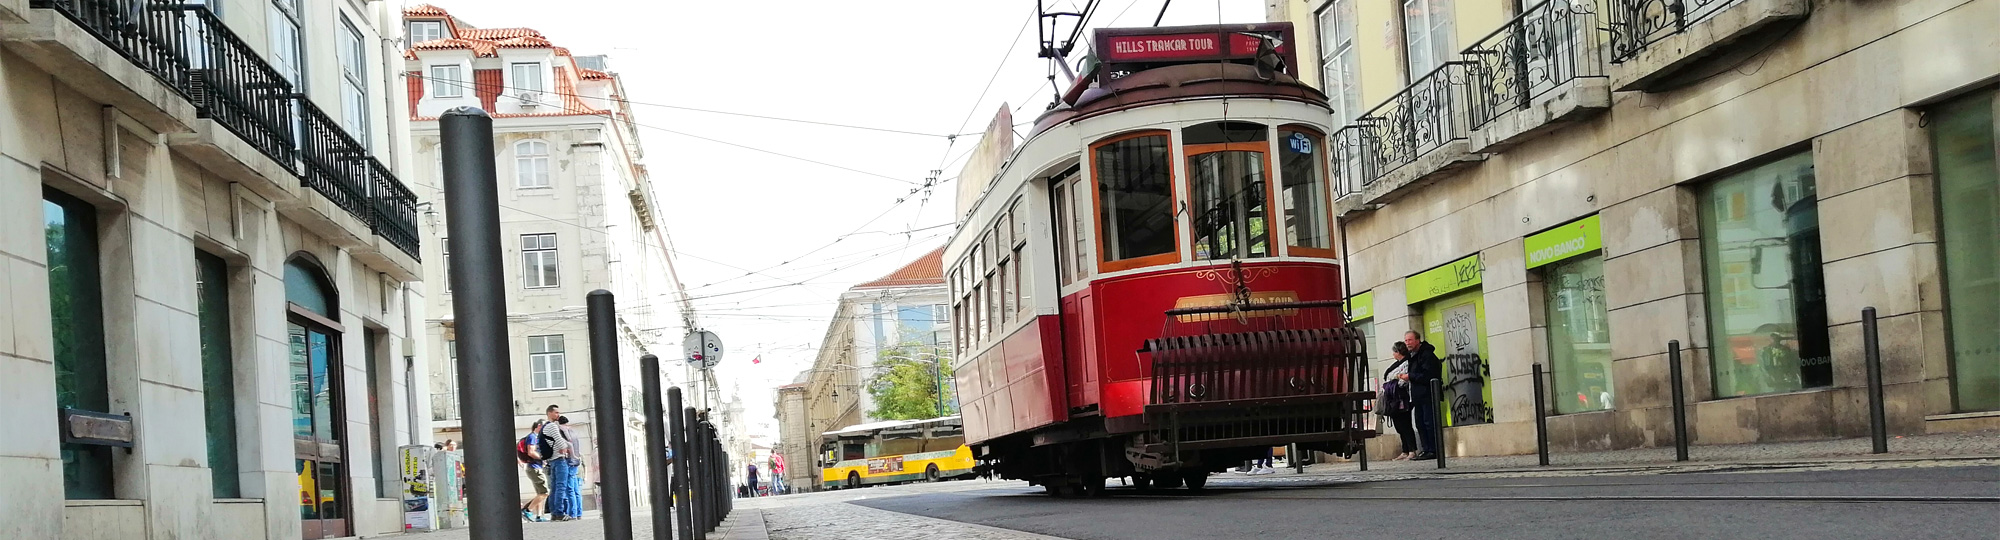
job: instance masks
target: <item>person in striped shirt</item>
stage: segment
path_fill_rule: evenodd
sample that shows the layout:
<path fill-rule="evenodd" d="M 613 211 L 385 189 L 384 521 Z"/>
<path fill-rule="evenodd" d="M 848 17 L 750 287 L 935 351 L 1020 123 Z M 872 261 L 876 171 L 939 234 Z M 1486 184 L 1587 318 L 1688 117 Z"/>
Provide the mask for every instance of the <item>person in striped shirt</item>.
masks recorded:
<path fill-rule="evenodd" d="M 545 458 L 550 482 L 550 497 L 548 508 L 553 520 L 560 521 L 579 519 L 582 513 L 578 472 L 577 448 L 574 441 L 563 426 L 568 420 L 557 405 L 551 405 L 546 408 L 547 421 L 541 427 L 540 435 L 548 440 L 553 451 Z"/>

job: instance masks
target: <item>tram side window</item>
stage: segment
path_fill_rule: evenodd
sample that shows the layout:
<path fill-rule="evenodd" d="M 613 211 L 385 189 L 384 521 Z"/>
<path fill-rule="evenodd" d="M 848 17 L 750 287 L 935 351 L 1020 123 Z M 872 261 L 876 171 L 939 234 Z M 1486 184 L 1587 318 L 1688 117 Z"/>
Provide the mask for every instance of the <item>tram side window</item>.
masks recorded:
<path fill-rule="evenodd" d="M 1089 214 L 1088 207 L 1090 194 L 1086 191 L 1082 180 L 1077 175 L 1054 183 L 1054 196 L 1052 202 L 1053 228 L 1060 282 L 1065 285 L 1090 276 L 1089 251 L 1083 221 Z"/>
<path fill-rule="evenodd" d="M 1054 242 L 1056 246 L 1058 278 L 1060 284 L 1067 285 L 1073 281 L 1075 273 L 1072 265 L 1070 231 L 1067 225 L 1069 220 L 1069 184 L 1060 181 L 1052 186 L 1052 207 Z"/>
<path fill-rule="evenodd" d="M 1283 230 L 1292 255 L 1334 256 L 1327 207 L 1326 177 L 1321 156 L 1323 138 L 1316 132 L 1288 128 L 1279 130 L 1278 150 L 1280 157 L 1281 191 L 1279 195 L 1283 211 Z"/>
<path fill-rule="evenodd" d="M 1011 285 L 1013 290 L 1012 300 L 1014 307 L 1015 317 L 1025 316 L 1030 309 L 1033 294 L 1025 287 L 1032 286 L 1032 279 L 1026 276 L 1034 267 L 1027 263 L 1026 256 L 1027 230 L 1026 225 L 1027 217 L 1022 214 L 1023 206 L 1021 200 L 1017 199 L 1010 206 L 1008 226 L 1012 229 L 1011 256 L 1014 268 Z"/>
<path fill-rule="evenodd" d="M 1117 265 L 1107 265 L 1106 269 L 1120 269 L 1172 262 L 1176 251 L 1176 238 L 1169 137 L 1163 133 L 1125 137 L 1097 145 L 1094 149 L 1093 162 L 1097 187 L 1098 220 L 1103 263 L 1125 262 Z"/>

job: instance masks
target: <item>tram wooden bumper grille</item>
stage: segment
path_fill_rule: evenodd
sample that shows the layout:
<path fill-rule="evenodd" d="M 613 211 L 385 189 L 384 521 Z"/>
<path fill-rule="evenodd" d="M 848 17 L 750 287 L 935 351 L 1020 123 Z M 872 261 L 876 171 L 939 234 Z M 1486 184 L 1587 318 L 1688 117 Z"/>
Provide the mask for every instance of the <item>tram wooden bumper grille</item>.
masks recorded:
<path fill-rule="evenodd" d="M 1363 334 L 1342 325 L 1342 302 L 1324 301 L 1174 309 L 1166 312 L 1168 320 L 1160 338 L 1147 340 L 1140 353 L 1151 353 L 1151 387 L 1146 411 L 1148 422 L 1167 429 L 1169 441 L 1160 445 L 1176 450 L 1318 441 L 1357 441 L 1374 434 L 1360 428 L 1360 404 L 1375 394 L 1365 387 Z"/>

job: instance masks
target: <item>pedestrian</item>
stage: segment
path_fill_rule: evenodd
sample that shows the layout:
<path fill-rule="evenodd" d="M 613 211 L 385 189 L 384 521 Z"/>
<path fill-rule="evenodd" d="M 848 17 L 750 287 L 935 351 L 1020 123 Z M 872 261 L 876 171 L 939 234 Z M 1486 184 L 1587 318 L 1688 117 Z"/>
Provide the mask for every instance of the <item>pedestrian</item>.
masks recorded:
<path fill-rule="evenodd" d="M 1436 354 L 1434 346 L 1421 340 L 1417 332 L 1408 331 L 1401 342 L 1409 349 L 1407 371 L 1400 377 L 1409 384 L 1415 428 L 1420 450 L 1411 459 L 1423 460 L 1436 459 L 1440 450 L 1438 437 L 1440 428 L 1437 424 L 1438 412 L 1442 397 L 1431 392 L 1433 381 L 1439 380 L 1442 369 L 1442 361 Z"/>
<path fill-rule="evenodd" d="M 1414 425 L 1409 382 L 1405 380 L 1409 365 L 1409 349 L 1405 343 L 1399 341 L 1392 345 L 1391 350 L 1394 361 L 1384 374 L 1381 394 L 1376 400 L 1375 413 L 1390 419 L 1400 439 L 1402 452 L 1391 460 L 1411 460 L 1418 450 Z"/>
<path fill-rule="evenodd" d="M 523 518 L 531 522 L 542 522 L 547 520 L 541 516 L 545 513 L 547 500 L 550 492 L 545 473 L 545 459 L 547 444 L 539 432 L 546 420 L 536 420 L 531 426 L 528 434 L 517 441 L 517 458 L 523 463 L 528 477 L 535 491 L 536 495 L 522 506 Z"/>
<path fill-rule="evenodd" d="M 557 405 L 550 405 L 545 410 L 546 418 L 539 431 L 540 436 L 548 441 L 551 451 L 545 458 L 550 494 L 548 505 L 550 519 L 559 522 L 581 518 L 582 507 L 580 498 L 573 498 L 571 494 L 578 482 L 575 449 L 569 438 L 565 436 L 562 424 L 567 421 Z"/>
<path fill-rule="evenodd" d="M 758 492 L 758 467 L 753 463 L 747 465 L 746 476 L 746 481 L 748 489 L 748 493 L 750 497 L 756 497 Z"/>

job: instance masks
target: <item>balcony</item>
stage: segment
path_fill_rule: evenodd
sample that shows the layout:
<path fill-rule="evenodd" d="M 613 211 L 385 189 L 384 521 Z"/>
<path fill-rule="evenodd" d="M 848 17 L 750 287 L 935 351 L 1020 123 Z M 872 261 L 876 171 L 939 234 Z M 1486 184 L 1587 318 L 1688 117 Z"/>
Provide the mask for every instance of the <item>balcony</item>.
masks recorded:
<path fill-rule="evenodd" d="M 1728 65 L 1728 61 L 1705 62 L 1713 58 L 1727 60 L 1735 56 L 1724 51 L 1752 49 L 1756 47 L 1728 47 L 1738 42 L 1777 39 L 1783 36 L 1770 31 L 1804 19 L 1810 12 L 1809 0 L 1606 0 L 1610 61 L 1617 66 L 1611 73 L 1611 87 L 1618 91 L 1651 91 L 1667 89 L 1708 76 L 1703 65 Z"/>
<path fill-rule="evenodd" d="M 2 37 L 10 48 L 94 100 L 109 104 L 156 132 L 168 135 L 168 142 L 223 176 L 271 199 L 301 207 L 320 208 L 315 201 L 302 201 L 279 179 L 291 176 L 332 204 L 327 220 L 342 212 L 361 224 L 354 236 L 376 236 L 410 257 L 404 265 L 412 278 L 418 254 L 413 194 L 340 125 L 305 97 L 205 6 L 183 4 L 177 0 L 33 0 L 25 23 L 7 25 Z"/>
<path fill-rule="evenodd" d="M 1530 8 L 1463 52 L 1464 59 L 1472 64 L 1468 68 L 1469 113 L 1474 126 L 1470 145 L 1473 152 L 1496 152 L 1570 122 L 1610 108 L 1611 97 L 1598 38 L 1600 34 L 1590 0 L 1547 0 Z"/>
<path fill-rule="evenodd" d="M 1439 175 L 1484 160 L 1485 155 L 1471 152 L 1468 141 L 1470 126 L 1467 75 L 1473 63 L 1458 61 L 1444 64 L 1356 120 L 1354 124 L 1337 132 L 1333 150 L 1339 187 L 1361 195 L 1359 203 L 1343 198 L 1342 204 L 1382 204 L 1433 181 Z"/>
<path fill-rule="evenodd" d="M 460 420 L 458 394 L 451 392 L 444 393 L 433 393 L 431 401 L 432 420 L 437 422 L 456 421 Z"/>

